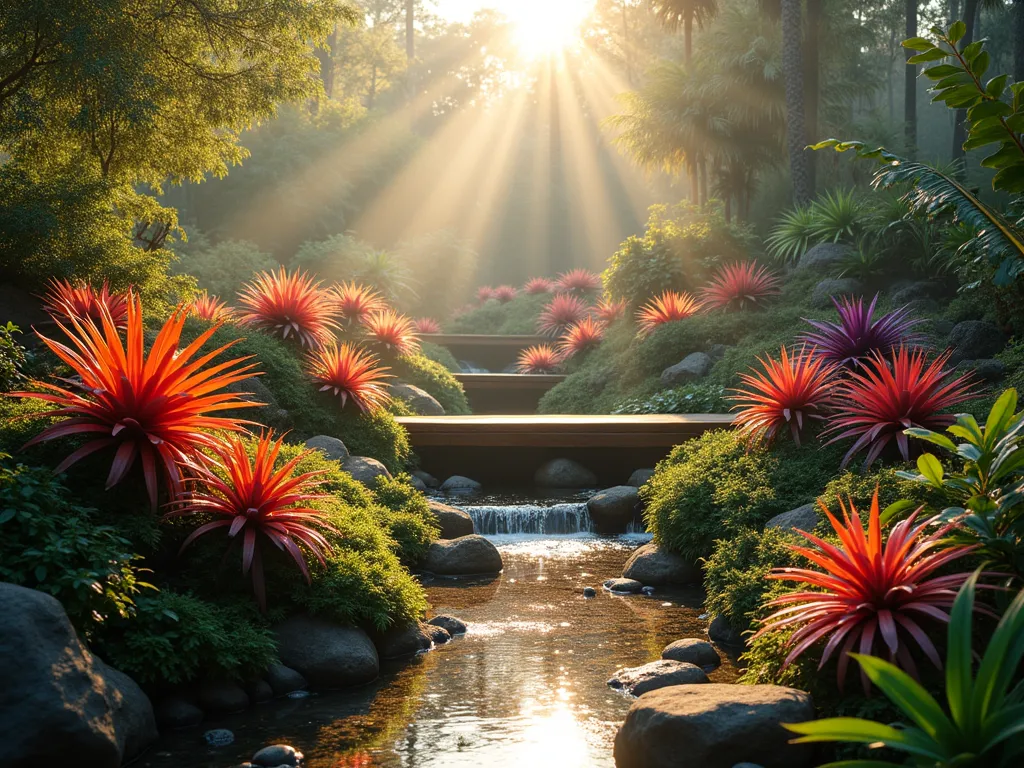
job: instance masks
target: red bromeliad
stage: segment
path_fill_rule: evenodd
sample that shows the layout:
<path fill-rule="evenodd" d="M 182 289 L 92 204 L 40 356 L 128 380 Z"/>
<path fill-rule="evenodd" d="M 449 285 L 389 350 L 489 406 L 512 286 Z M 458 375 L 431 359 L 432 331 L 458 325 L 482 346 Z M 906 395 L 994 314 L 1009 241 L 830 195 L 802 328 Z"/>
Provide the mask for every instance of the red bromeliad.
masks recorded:
<path fill-rule="evenodd" d="M 111 293 L 108 281 L 104 281 L 99 291 L 94 290 L 90 284 L 84 281 L 74 284 L 66 280 L 50 279 L 46 293 L 43 295 L 44 309 L 54 318 L 61 317 L 69 320 L 74 317 L 79 320 L 90 319 L 99 323 L 102 316 L 101 308 L 105 308 L 113 321 L 118 328 L 123 328 L 128 310 L 130 292 L 117 294 Z"/>
<path fill-rule="evenodd" d="M 623 300 L 613 301 L 604 297 L 595 308 L 594 313 L 599 320 L 608 325 L 625 314 L 627 303 L 623 298 Z"/>
<path fill-rule="evenodd" d="M 258 538 L 263 536 L 294 560 L 308 583 L 311 579 L 305 556 L 299 545 L 303 545 L 324 565 L 324 553 L 332 548 L 321 531 L 337 532 L 322 519 L 321 512 L 309 506 L 309 502 L 329 498 L 326 494 L 315 493 L 326 470 L 295 475 L 294 471 L 299 462 L 313 451 L 306 451 L 275 469 L 283 438 L 274 441 L 272 433 L 260 436 L 253 459 L 248 456 L 246 442 L 236 437 L 213 450 L 225 478 L 205 463 L 193 464 L 196 488 L 183 496 L 166 516 L 170 518 L 193 514 L 211 515 L 217 518 L 201 525 L 186 538 L 181 547 L 182 552 L 198 538 L 212 531 L 225 528 L 230 539 L 241 535 L 243 575 L 251 571 L 254 590 L 261 609 L 267 608 L 262 558 Z"/>
<path fill-rule="evenodd" d="M 495 288 L 488 286 L 480 286 L 477 291 L 477 296 L 478 302 L 482 304 L 487 302 L 488 300 L 496 298 L 495 292 Z"/>
<path fill-rule="evenodd" d="M 386 310 L 388 306 L 380 294 L 368 287 L 352 282 L 345 282 L 332 287 L 329 293 L 330 298 L 343 321 L 348 325 L 361 322 L 372 313 Z"/>
<path fill-rule="evenodd" d="M 333 338 L 336 312 L 326 292 L 321 290 L 319 282 L 315 281 L 304 272 L 288 273 L 283 267 L 275 272 L 264 272 L 259 274 L 239 292 L 239 301 L 242 306 L 238 319 L 241 324 L 280 334 L 283 339 L 296 338 L 303 347 L 312 348 L 319 346 Z"/>
<path fill-rule="evenodd" d="M 843 518 L 841 523 L 822 503 L 821 507 L 840 541 L 838 547 L 812 534 L 795 530 L 813 546 L 789 546 L 821 569 L 782 568 L 774 570 L 769 578 L 803 583 L 815 588 L 782 595 L 768 603 L 781 608 L 768 618 L 756 636 L 781 628 L 797 627 L 788 642 L 792 647 L 783 664 L 787 666 L 819 641 L 826 641 L 819 665 L 820 670 L 838 650 L 838 680 L 843 685 L 851 652 L 871 655 L 880 639 L 891 660 L 913 675 L 917 669 L 908 648 L 911 639 L 939 669 L 942 659 L 918 620 L 949 622 L 948 610 L 969 573 L 932 576 L 936 571 L 972 551 L 974 547 L 947 548 L 942 541 L 952 525 L 945 525 L 924 536 L 934 519 L 914 524 L 919 510 L 893 527 L 887 541 L 883 544 L 877 488 L 870 507 L 867 532 L 851 500 L 848 509 L 840 502 Z"/>
<path fill-rule="evenodd" d="M 391 378 L 386 367 L 381 367 L 375 356 L 347 343 L 339 345 L 332 343 L 307 354 L 307 367 L 314 380 L 321 385 L 320 391 L 330 391 L 341 398 L 343 408 L 350 399 L 362 412 L 373 412 L 387 405 L 391 399 L 386 388 L 385 380 Z"/>
<path fill-rule="evenodd" d="M 584 300 L 569 294 L 560 293 L 555 295 L 538 316 L 537 327 L 541 334 L 554 337 L 561 335 L 571 325 L 580 321 L 587 314 L 588 308 Z"/>
<path fill-rule="evenodd" d="M 54 471 L 60 473 L 90 454 L 103 449 L 116 449 L 106 484 L 108 489 L 118 483 L 132 467 L 137 457 L 141 461 L 146 487 L 154 508 L 157 502 L 158 472 L 162 470 L 174 493 L 181 489 L 180 465 L 192 462 L 200 450 L 220 445 L 212 430 L 241 431 L 247 422 L 211 415 L 219 411 L 261 405 L 243 400 L 223 388 L 253 376 L 254 364 L 242 364 L 250 358 L 235 359 L 205 367 L 234 342 L 197 357 L 198 352 L 219 326 L 213 326 L 182 350 L 178 345 L 187 312 L 180 308 L 172 314 L 159 332 L 147 356 L 144 350 L 144 330 L 140 300 L 131 296 L 128 303 L 126 343 L 122 343 L 111 316 L 103 309 L 100 325 L 90 319 L 71 318 L 71 328 L 57 323 L 70 340 L 70 347 L 40 335 L 41 340 L 80 378 L 81 384 L 71 382 L 72 389 L 35 381 L 45 392 L 18 392 L 12 394 L 43 400 L 58 407 L 44 415 L 64 417 L 28 442 L 26 446 L 68 435 L 89 435 L 94 437 L 68 456 Z"/>
<path fill-rule="evenodd" d="M 588 316 L 568 327 L 565 333 L 559 341 L 556 350 L 563 361 L 574 356 L 592 349 L 600 344 L 604 335 L 604 326 L 599 322 Z"/>
<path fill-rule="evenodd" d="M 507 303 L 515 299 L 518 294 L 517 290 L 514 286 L 508 285 L 501 285 L 494 289 L 493 294 L 493 298 L 497 299 L 500 303 Z"/>
<path fill-rule="evenodd" d="M 518 357 L 517 366 L 520 373 L 529 374 L 549 374 L 556 371 L 561 361 L 559 354 L 554 348 L 548 345 L 536 345 L 523 350 Z"/>
<path fill-rule="evenodd" d="M 415 320 L 413 324 L 415 332 L 419 334 L 439 334 L 442 330 L 440 323 L 435 319 L 428 317 L 423 317 Z"/>
<path fill-rule="evenodd" d="M 402 355 L 416 351 L 420 345 L 411 320 L 405 316 L 389 310 L 372 314 L 366 318 L 363 324 L 368 341 L 384 348 L 387 352 Z"/>
<path fill-rule="evenodd" d="M 709 284 L 705 289 L 703 294 L 705 303 L 711 308 L 743 309 L 750 305 L 761 305 L 767 297 L 780 294 L 780 280 L 774 273 L 752 261 L 746 261 L 725 265 L 719 268 Z"/>
<path fill-rule="evenodd" d="M 528 295 L 536 295 L 554 292 L 555 286 L 554 281 L 548 278 L 540 277 L 536 277 L 528 280 L 523 287 L 523 292 Z"/>
<path fill-rule="evenodd" d="M 556 285 L 557 290 L 565 292 L 586 294 L 598 290 L 601 286 L 600 275 L 589 270 L 581 268 L 577 268 L 559 275 Z"/>
<path fill-rule="evenodd" d="M 686 292 L 665 291 L 650 301 L 637 312 L 637 318 L 640 336 L 645 336 L 661 325 L 686 319 L 696 314 L 703 309 L 703 302 Z"/>
<path fill-rule="evenodd" d="M 788 426 L 797 445 L 800 441 L 800 434 L 809 419 L 820 420 L 829 396 L 831 375 L 834 369 L 810 350 L 802 348 L 797 353 L 790 353 L 782 346 L 778 361 L 769 356 L 758 359 L 764 369 L 763 373 L 752 369 L 753 374 L 739 374 L 747 388 L 731 390 L 738 394 L 729 398 L 737 402 L 735 427 L 753 443 L 770 443 Z"/>
<path fill-rule="evenodd" d="M 234 316 L 234 310 L 224 302 L 217 297 L 209 295 L 206 291 L 202 291 L 193 301 L 189 307 L 189 313 L 201 319 L 211 322 L 224 322 L 232 320 Z"/>
<path fill-rule="evenodd" d="M 909 459 L 909 442 L 904 430 L 914 427 L 935 430 L 953 423 L 954 416 L 939 411 L 976 397 L 969 374 L 957 377 L 943 368 L 951 354 L 948 350 L 927 364 L 924 350 L 900 348 L 891 353 L 891 361 L 878 352 L 872 353 L 859 369 L 850 371 L 836 387 L 832 413 L 826 432 L 833 435 L 829 443 L 851 438 L 856 439 L 840 465 L 844 468 L 856 453 L 867 448 L 865 465 L 870 466 L 891 440 L 895 440 L 904 459 Z"/>

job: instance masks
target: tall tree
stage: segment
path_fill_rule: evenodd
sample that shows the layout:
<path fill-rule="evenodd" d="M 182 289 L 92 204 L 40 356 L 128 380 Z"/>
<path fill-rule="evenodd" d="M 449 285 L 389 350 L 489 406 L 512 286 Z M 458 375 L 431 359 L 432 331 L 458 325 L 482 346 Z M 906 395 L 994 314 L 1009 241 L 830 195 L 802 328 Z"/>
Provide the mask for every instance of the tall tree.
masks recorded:
<path fill-rule="evenodd" d="M 1013 42 L 1013 77 L 1016 82 L 1024 82 L 1024 0 L 1013 0 L 1012 12 L 1013 16 L 1012 28 Z"/>
<path fill-rule="evenodd" d="M 415 19 L 415 0 L 405 0 L 405 31 L 406 53 L 407 58 L 411 61 L 415 55 L 415 39 L 414 41 L 415 29 L 414 25 Z"/>
<path fill-rule="evenodd" d="M 904 112 L 905 122 L 906 154 L 912 159 L 916 156 L 917 138 L 917 70 L 916 65 L 907 63 L 905 67 L 905 107 Z M 905 0 L 905 39 L 913 38 L 918 36 L 918 0 Z M 915 54 L 909 48 L 906 52 L 908 59 Z"/>
<path fill-rule="evenodd" d="M 824 28 L 824 0 L 806 0 L 807 11 L 806 36 L 806 54 L 803 58 L 805 101 L 805 123 L 807 136 L 812 142 L 822 139 L 818 134 L 820 95 L 820 72 L 821 66 L 820 45 Z M 809 185 L 812 192 L 815 188 L 815 157 L 809 154 L 808 159 Z"/>
<path fill-rule="evenodd" d="M 794 202 L 801 205 L 810 201 L 812 194 L 809 160 L 806 149 L 807 141 L 804 107 L 804 93 L 802 59 L 802 49 L 801 0 L 781 0 L 781 13 L 783 45 L 782 52 L 782 65 L 785 84 L 785 95 L 787 119 L 787 145 L 793 190 Z"/>
<path fill-rule="evenodd" d="M 718 13 L 718 0 L 656 0 L 655 9 L 660 22 L 671 31 L 677 31 L 682 28 L 684 36 L 684 51 L 685 63 L 689 66 L 692 61 L 693 39 L 693 26 L 701 27 Z"/>

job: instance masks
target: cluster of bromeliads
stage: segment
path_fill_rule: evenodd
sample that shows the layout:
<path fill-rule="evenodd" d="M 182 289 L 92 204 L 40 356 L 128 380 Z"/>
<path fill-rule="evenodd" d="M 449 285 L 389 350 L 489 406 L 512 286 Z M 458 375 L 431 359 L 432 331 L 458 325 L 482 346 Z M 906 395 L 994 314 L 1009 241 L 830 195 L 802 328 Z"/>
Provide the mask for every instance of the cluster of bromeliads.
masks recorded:
<path fill-rule="evenodd" d="M 260 605 L 265 601 L 260 535 L 293 558 L 308 582 L 310 575 L 301 544 L 322 563 L 331 530 L 316 508 L 321 472 L 295 474 L 305 453 L 276 467 L 283 439 L 264 429 L 258 438 L 248 432 L 260 424 L 225 416 L 222 412 L 260 405 L 228 389 L 259 373 L 249 358 L 215 360 L 236 341 L 208 350 L 203 347 L 224 323 L 234 323 L 289 339 L 306 350 L 307 369 L 313 384 L 366 412 L 387 405 L 386 370 L 369 348 L 397 356 L 414 350 L 418 342 L 410 321 L 388 309 L 378 294 L 356 285 L 339 285 L 325 291 L 304 274 L 261 273 L 239 292 L 237 310 L 205 294 L 170 313 L 147 351 L 141 300 L 131 290 L 122 294 L 53 280 L 44 305 L 61 335 L 39 338 L 73 374 L 57 384 L 33 380 L 31 389 L 10 394 L 44 401 L 54 407 L 41 415 L 56 419 L 25 446 L 63 437 L 88 438 L 55 468 L 60 473 L 94 452 L 114 454 L 105 487 L 117 485 L 137 462 L 141 464 L 146 490 L 155 511 L 163 489 L 168 518 L 200 514 L 205 521 L 183 542 L 182 550 L 202 535 L 221 528 L 242 543 L 242 572 L 250 572 Z M 187 346 L 180 341 L 189 314 L 213 322 Z M 337 334 L 350 338 L 339 345 Z"/>

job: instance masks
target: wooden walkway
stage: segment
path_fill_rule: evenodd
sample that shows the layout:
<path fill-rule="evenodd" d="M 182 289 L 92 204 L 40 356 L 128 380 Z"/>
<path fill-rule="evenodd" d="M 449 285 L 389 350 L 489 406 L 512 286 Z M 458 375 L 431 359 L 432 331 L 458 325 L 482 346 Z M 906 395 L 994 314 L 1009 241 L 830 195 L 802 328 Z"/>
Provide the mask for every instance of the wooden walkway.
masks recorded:
<path fill-rule="evenodd" d="M 535 414 L 541 397 L 552 388 L 565 379 L 565 375 L 556 374 L 546 375 L 534 375 L 493 373 L 481 374 L 455 374 L 455 378 L 463 385 L 472 410 L 474 414 Z"/>
<path fill-rule="evenodd" d="M 471 334 L 425 334 L 420 336 L 423 341 L 446 347 L 458 360 L 470 361 L 491 371 L 501 371 L 507 366 L 515 362 L 520 351 L 530 346 L 553 342 L 551 338 L 533 335 L 493 335 Z"/>

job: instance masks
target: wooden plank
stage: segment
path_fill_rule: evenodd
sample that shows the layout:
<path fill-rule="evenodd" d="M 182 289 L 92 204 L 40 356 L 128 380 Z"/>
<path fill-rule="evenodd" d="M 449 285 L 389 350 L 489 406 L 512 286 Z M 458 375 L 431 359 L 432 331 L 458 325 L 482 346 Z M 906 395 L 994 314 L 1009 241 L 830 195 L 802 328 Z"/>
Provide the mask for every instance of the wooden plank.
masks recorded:
<path fill-rule="evenodd" d="M 473 347 L 492 347 L 521 349 L 537 344 L 551 343 L 553 338 L 537 335 L 496 335 L 474 334 L 421 334 L 420 339 L 440 346 Z"/>
<path fill-rule="evenodd" d="M 473 390 L 548 390 L 565 380 L 566 376 L 562 374 L 533 374 L 475 373 L 456 373 L 455 378 L 462 383 L 467 392 Z"/>

